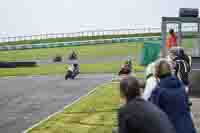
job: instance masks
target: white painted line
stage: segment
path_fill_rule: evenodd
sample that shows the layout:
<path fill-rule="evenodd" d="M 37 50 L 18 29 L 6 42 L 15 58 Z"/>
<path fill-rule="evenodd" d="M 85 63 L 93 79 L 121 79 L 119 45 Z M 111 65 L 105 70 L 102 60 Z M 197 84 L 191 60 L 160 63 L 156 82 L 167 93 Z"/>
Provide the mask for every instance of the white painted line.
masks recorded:
<path fill-rule="evenodd" d="M 200 98 L 191 98 L 192 101 L 196 102 L 200 102 Z"/>
<path fill-rule="evenodd" d="M 194 71 L 200 71 L 200 69 L 191 69 Z"/>
<path fill-rule="evenodd" d="M 117 84 L 121 83 L 117 81 L 112 81 L 112 83 Z"/>
<path fill-rule="evenodd" d="M 70 104 L 65 106 L 64 108 L 56 112 L 51 115 L 50 115 L 46 118 L 35 124 L 29 128 L 22 132 L 23 133 L 27 133 L 34 128 L 47 121 L 51 118 L 55 116 L 60 113 L 61 113 L 67 108 L 68 108 L 74 104 L 78 102 L 82 99 L 88 96 L 97 90 L 98 87 L 103 86 L 109 83 L 109 82 L 113 82 L 111 81 L 109 81 L 105 83 L 98 86 L 97 86 L 86 94 L 82 96 L 81 96 Z"/>
<path fill-rule="evenodd" d="M 7 76 L 5 77 L 0 77 L 0 79 L 7 79 L 12 78 L 16 78 L 18 76 Z"/>
<path fill-rule="evenodd" d="M 26 75 L 22 76 L 24 75 L 14 76 L 8 76 L 0 77 L 0 79 L 4 79 L 15 78 L 19 78 L 17 77 L 21 78 L 19 77 L 28 78 L 40 77 L 51 76 L 57 76 L 62 74 L 58 74 L 56 75 Z"/>

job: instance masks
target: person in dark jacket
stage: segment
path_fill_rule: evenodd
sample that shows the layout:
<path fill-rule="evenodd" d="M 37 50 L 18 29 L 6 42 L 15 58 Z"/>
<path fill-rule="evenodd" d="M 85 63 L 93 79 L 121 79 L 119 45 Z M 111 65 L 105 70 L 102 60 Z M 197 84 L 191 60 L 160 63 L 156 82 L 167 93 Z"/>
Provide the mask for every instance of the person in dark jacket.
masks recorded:
<path fill-rule="evenodd" d="M 140 84 L 138 80 L 134 77 L 133 76 L 129 76 L 121 80 L 120 85 L 120 93 L 121 97 L 125 103 L 125 105 L 120 108 L 118 114 L 118 124 L 119 122 L 118 128 L 118 132 L 121 133 L 176 133 L 174 128 L 170 122 L 167 116 L 167 115 L 154 105 L 151 103 L 141 98 Z"/>
<path fill-rule="evenodd" d="M 175 128 L 177 133 L 196 133 L 196 131 L 192 120 L 191 113 L 189 107 L 188 100 L 188 96 L 186 93 L 184 84 L 179 80 L 176 76 L 172 75 L 171 69 L 170 65 L 167 60 L 163 59 L 162 59 L 158 61 L 157 60 L 156 65 L 155 76 L 159 81 L 157 85 L 152 93 L 150 100 L 151 101 L 167 114 L 170 120 Z"/>
<path fill-rule="evenodd" d="M 169 50 L 170 54 L 169 58 L 170 58 L 172 65 L 173 63 L 172 68 L 173 66 L 175 76 L 185 84 L 186 88 L 186 92 L 189 92 L 189 84 L 190 86 L 189 78 L 189 74 L 191 70 L 191 66 L 192 62 L 190 56 L 187 55 L 182 47 L 175 47 Z"/>

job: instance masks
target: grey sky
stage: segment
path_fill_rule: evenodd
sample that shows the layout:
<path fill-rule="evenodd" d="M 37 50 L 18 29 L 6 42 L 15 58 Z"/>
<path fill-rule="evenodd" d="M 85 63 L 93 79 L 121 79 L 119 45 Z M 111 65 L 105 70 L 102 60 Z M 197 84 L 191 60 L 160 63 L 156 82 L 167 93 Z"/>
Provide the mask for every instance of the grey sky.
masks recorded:
<path fill-rule="evenodd" d="M 0 15 L 1 19 L 0 24 L 0 33 L 6 33 L 9 35 L 19 35 L 28 34 L 49 33 L 70 32 L 91 29 L 100 29 L 123 28 L 134 28 L 134 26 L 139 27 L 145 26 L 158 27 L 160 26 L 160 16 L 177 16 L 179 7 L 200 7 L 200 0 L 0 0 Z"/>

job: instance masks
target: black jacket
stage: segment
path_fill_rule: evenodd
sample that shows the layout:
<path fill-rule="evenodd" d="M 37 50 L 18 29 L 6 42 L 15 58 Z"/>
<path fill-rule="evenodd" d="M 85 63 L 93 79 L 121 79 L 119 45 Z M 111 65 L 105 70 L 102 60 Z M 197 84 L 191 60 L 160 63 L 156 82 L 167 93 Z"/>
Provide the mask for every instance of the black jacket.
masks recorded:
<path fill-rule="evenodd" d="M 166 114 L 159 109 L 155 106 L 149 102 L 144 100 L 140 98 L 137 98 L 131 101 L 119 110 L 118 116 L 119 128 L 119 133 L 176 133 Z"/>
<path fill-rule="evenodd" d="M 179 58 L 178 57 L 174 59 L 175 64 L 174 68 L 175 72 L 175 74 L 186 86 L 189 85 L 189 73 L 191 70 L 191 65 L 190 61 L 191 62 L 189 57 L 187 56 L 183 56 L 185 57 Z"/>

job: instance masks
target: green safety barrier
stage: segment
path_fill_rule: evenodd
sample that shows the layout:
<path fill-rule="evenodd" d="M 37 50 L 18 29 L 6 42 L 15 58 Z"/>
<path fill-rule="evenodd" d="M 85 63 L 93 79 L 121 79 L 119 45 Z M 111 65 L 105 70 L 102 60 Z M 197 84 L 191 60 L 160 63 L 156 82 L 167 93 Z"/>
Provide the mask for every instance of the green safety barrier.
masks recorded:
<path fill-rule="evenodd" d="M 80 45 L 87 45 L 88 43 L 88 41 L 80 41 Z"/>
<path fill-rule="evenodd" d="M 140 51 L 140 57 L 139 55 L 140 59 L 140 65 L 147 65 L 154 61 L 159 57 L 160 51 L 160 43 L 144 42 L 142 49 L 141 53 Z"/>
<path fill-rule="evenodd" d="M 112 41 L 112 43 L 119 43 L 120 42 L 120 38 L 113 38 Z"/>
<path fill-rule="evenodd" d="M 33 50 L 34 49 L 41 48 L 41 45 L 37 45 L 39 44 L 35 45 L 32 45 Z"/>
<path fill-rule="evenodd" d="M 28 45 L 30 44 L 25 45 L 7 46 L 0 46 L 0 50 L 3 51 L 12 50 L 16 50 L 31 49 L 48 48 L 63 47 L 72 46 L 89 45 L 101 44 L 112 43 L 116 43 L 133 42 L 139 42 L 152 41 L 156 41 L 161 40 L 161 37 L 155 36 L 151 37 L 136 37 L 120 38 L 104 39 L 95 40 L 79 41 L 65 42 L 49 43 L 33 44 Z"/>
<path fill-rule="evenodd" d="M 106 42 L 106 40 L 96 40 L 96 44 L 105 44 Z"/>
<path fill-rule="evenodd" d="M 112 39 L 106 39 L 105 38 L 104 43 L 108 43 L 108 44 L 112 43 Z"/>
<path fill-rule="evenodd" d="M 80 42 L 76 41 L 71 43 L 73 44 L 71 45 L 75 46 L 79 46 L 80 44 Z"/>
<path fill-rule="evenodd" d="M 57 43 L 57 47 L 64 47 L 64 44 L 62 43 Z"/>
<path fill-rule="evenodd" d="M 133 38 L 128 38 L 128 42 L 132 42 L 136 40 Z"/>
<path fill-rule="evenodd" d="M 120 42 L 124 43 L 122 42 L 128 42 L 128 38 L 120 38 Z"/>

